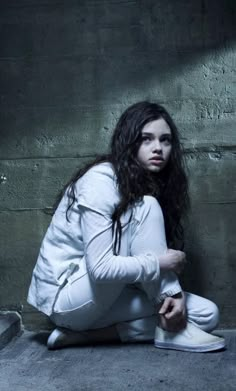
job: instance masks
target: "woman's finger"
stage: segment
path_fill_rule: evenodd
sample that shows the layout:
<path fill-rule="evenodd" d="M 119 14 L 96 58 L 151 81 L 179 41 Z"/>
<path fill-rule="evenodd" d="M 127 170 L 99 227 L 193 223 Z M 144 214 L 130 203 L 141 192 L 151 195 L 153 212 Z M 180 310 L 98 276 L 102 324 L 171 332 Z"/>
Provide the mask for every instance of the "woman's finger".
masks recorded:
<path fill-rule="evenodd" d="M 167 297 L 164 301 L 161 307 L 158 312 L 163 315 L 167 313 L 167 311 L 168 313 L 172 302 L 172 298 L 171 297 Z"/>

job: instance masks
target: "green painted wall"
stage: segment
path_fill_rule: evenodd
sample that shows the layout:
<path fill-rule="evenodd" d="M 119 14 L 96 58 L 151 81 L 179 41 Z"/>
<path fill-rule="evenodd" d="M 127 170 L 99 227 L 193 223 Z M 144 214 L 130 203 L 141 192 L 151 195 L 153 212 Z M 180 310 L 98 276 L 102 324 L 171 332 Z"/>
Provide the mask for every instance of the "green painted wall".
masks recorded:
<path fill-rule="evenodd" d="M 0 96 L 1 102 L 0 125 L 0 235 L 1 241 L 0 264 L 0 309 L 23 310 L 23 320 L 26 326 L 32 328 L 47 327 L 44 317 L 34 311 L 26 302 L 27 290 L 41 241 L 50 220 L 50 212 L 57 193 L 75 170 L 96 153 L 105 152 L 116 120 L 125 108 L 136 101 L 145 99 L 156 100 L 164 104 L 172 114 L 180 130 L 185 148 L 189 172 L 192 203 L 192 211 L 186 223 L 187 249 L 189 263 L 184 278 L 185 287 L 216 301 L 221 309 L 221 327 L 236 327 L 236 304 L 234 299 L 236 284 L 236 246 L 235 242 L 236 222 L 236 184 L 235 79 L 236 5 L 234 1 L 205 0 L 199 1 L 129 0 L 17 0 L 0 0 Z"/>

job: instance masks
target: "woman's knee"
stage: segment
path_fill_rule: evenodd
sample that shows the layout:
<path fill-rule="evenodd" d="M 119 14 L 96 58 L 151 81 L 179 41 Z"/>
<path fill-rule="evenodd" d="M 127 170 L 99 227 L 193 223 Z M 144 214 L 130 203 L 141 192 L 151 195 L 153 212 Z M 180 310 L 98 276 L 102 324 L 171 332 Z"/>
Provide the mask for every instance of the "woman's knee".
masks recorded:
<path fill-rule="evenodd" d="M 135 219 L 139 221 L 140 222 L 145 221 L 148 217 L 148 219 L 152 219 L 152 218 L 158 221 L 158 220 L 164 223 L 163 215 L 161 207 L 159 203 L 155 197 L 149 195 L 145 195 L 142 201 L 138 203 L 135 209 L 134 214 Z"/>
<path fill-rule="evenodd" d="M 199 296 L 186 292 L 186 303 L 188 316 L 189 320 L 205 331 L 211 331 L 216 328 L 219 322 L 219 310 L 217 306 L 214 302 Z"/>
<path fill-rule="evenodd" d="M 154 197 L 150 195 L 145 195 L 143 198 L 143 203 L 144 207 L 148 208 L 149 210 L 155 208 L 161 209 L 158 200 Z"/>
<path fill-rule="evenodd" d="M 150 196 L 144 196 L 142 202 L 138 203 L 135 207 L 133 211 L 132 218 L 133 218 L 132 223 L 130 226 L 131 237 L 130 242 L 130 254 L 133 255 L 143 254 L 151 251 L 157 254 L 165 253 L 167 247 L 166 242 L 165 229 L 164 220 L 161 208 L 158 202 L 154 197 Z"/>

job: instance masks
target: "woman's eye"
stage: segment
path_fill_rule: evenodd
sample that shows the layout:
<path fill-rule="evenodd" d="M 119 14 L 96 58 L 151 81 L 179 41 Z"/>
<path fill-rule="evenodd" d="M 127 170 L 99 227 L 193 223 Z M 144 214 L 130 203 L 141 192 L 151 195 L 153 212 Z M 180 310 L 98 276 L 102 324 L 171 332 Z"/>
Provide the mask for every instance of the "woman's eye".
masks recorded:
<path fill-rule="evenodd" d="M 147 142 L 151 141 L 151 138 L 148 136 L 143 136 L 142 139 L 143 142 Z"/>
<path fill-rule="evenodd" d="M 171 145 L 171 138 L 172 137 L 167 136 L 163 137 L 161 141 L 164 142 L 164 143 L 169 145 L 170 143 Z"/>

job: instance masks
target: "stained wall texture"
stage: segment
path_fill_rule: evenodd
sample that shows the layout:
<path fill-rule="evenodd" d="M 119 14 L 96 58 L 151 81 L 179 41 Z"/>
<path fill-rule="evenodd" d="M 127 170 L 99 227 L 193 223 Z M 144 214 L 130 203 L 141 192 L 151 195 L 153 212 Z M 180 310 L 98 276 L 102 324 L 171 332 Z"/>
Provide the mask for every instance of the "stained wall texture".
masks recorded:
<path fill-rule="evenodd" d="M 0 0 L 0 96 L 1 102 L 0 125 L 0 234 L 1 240 L 0 263 L 0 309 L 22 310 L 25 327 L 45 327 L 45 319 L 26 303 L 27 290 L 41 241 L 51 218 L 50 212 L 57 193 L 75 170 L 96 154 L 106 151 L 115 122 L 125 108 L 136 101 L 146 99 L 155 100 L 165 105 L 173 116 L 180 130 L 188 164 L 192 205 L 192 210 L 186 224 L 188 265 L 184 278 L 185 288 L 214 300 L 221 307 L 221 327 L 236 327 L 236 304 L 234 299 L 236 286 L 236 207 L 235 162 L 236 156 L 235 99 L 236 5 L 234 1 L 204 0 L 198 1 L 178 0 L 78 0 Z"/>

